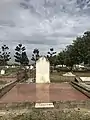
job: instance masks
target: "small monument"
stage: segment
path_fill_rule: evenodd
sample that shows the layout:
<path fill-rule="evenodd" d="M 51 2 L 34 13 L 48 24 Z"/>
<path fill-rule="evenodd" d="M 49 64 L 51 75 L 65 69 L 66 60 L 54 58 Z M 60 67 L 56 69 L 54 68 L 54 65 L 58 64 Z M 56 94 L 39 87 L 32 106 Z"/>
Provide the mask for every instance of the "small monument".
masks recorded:
<path fill-rule="evenodd" d="M 50 78 L 49 74 L 50 70 L 49 72 L 49 66 L 50 68 L 49 62 L 45 57 L 41 57 L 36 63 L 36 83 L 50 83 Z"/>
<path fill-rule="evenodd" d="M 16 67 L 12 65 L 12 68 L 14 68 Z"/>
<path fill-rule="evenodd" d="M 30 67 L 30 70 L 34 69 L 33 68 L 32 64 Z"/>
<path fill-rule="evenodd" d="M 7 68 L 9 68 L 9 66 L 4 66 Z"/>
<path fill-rule="evenodd" d="M 26 69 L 29 69 L 29 66 L 26 66 Z"/>
<path fill-rule="evenodd" d="M 50 69 L 49 71 L 50 66 L 49 62 L 45 57 L 41 57 L 36 63 L 36 101 L 35 108 L 47 108 L 54 107 L 53 103 L 50 102 L 49 88 L 50 84 L 50 77 L 49 79 L 50 75 L 49 77 Z"/>
<path fill-rule="evenodd" d="M 63 74 L 63 76 L 76 76 L 70 72 L 66 72 L 68 73 Z"/>
<path fill-rule="evenodd" d="M 5 70 L 2 69 L 1 71 L 1 75 L 4 75 L 5 74 Z"/>

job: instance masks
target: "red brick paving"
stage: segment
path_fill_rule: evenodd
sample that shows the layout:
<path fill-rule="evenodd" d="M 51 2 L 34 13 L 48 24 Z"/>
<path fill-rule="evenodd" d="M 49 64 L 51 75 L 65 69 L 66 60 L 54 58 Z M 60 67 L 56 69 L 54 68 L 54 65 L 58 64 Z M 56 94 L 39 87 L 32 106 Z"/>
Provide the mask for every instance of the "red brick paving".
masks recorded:
<path fill-rule="evenodd" d="M 68 83 L 64 83 L 56 84 L 58 83 L 44 84 L 36 84 L 32 83 L 34 84 L 17 84 L 14 88 L 10 89 L 12 90 L 10 91 L 0 99 L 0 103 L 5 103 L 20 102 L 28 101 L 29 102 L 35 102 L 40 98 L 38 97 L 39 95 L 41 97 L 42 101 L 45 101 L 46 103 L 46 99 L 49 92 L 49 98 L 47 99 L 54 101 L 65 101 L 70 100 L 68 101 L 79 100 L 88 100 L 89 98 L 74 88 Z M 37 93 L 36 90 L 37 86 L 39 91 L 40 90 L 42 89 L 42 91 L 37 97 Z M 49 86 L 49 90 L 48 92 L 48 88 Z M 41 87 L 42 86 L 44 87 Z"/>

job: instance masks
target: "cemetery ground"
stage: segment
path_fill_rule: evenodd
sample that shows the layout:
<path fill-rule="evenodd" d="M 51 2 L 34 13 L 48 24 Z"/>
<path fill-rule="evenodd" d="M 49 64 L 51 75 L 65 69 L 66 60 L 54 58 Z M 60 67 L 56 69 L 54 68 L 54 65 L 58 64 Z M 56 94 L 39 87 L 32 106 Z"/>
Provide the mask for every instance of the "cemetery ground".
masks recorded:
<path fill-rule="evenodd" d="M 0 111 L 0 120 L 90 120 L 90 111 L 86 109 L 82 109 L 78 110 L 77 108 L 73 109 L 68 109 L 66 108 L 62 110 L 58 109 L 52 109 L 54 110 L 50 109 L 31 109 L 27 108 L 21 109 L 23 108 L 18 108 L 16 109 L 17 108 L 13 109 L 5 110 Z"/>
<path fill-rule="evenodd" d="M 54 101 L 54 108 L 44 109 L 35 109 L 34 105 L 36 100 L 36 98 L 35 83 L 31 83 L 26 85 L 26 83 L 18 83 L 6 94 L 0 99 L 0 120 L 90 120 L 90 99 L 79 91 L 72 87 L 69 83 L 75 77 L 67 77 L 62 75 L 67 72 L 54 72 L 50 74 L 51 85 L 49 86 L 50 90 L 50 97 L 51 101 Z M 90 72 L 73 72 L 74 75 L 82 77 L 82 76 L 86 76 L 84 77 L 90 76 Z M 5 83 L 1 81 L 1 85 L 5 84 L 7 83 Z M 4 103 L 5 107 L 2 107 L 2 103 Z M 16 104 L 11 104 L 11 102 L 13 102 Z M 9 76 L 11 73 L 13 72 L 9 72 Z M 12 73 L 14 73 L 18 70 L 14 70 L 16 71 Z M 82 107 L 82 103 L 84 103 L 83 105 Z M 27 100 L 27 101 L 24 100 L 28 99 Z M 9 104 L 6 103 L 8 102 Z M 10 71 L 12 71 L 11 69 Z M 56 101 L 58 102 L 55 102 Z"/>
<path fill-rule="evenodd" d="M 19 67 L 14 68 L 10 68 L 9 66 L 9 68 L 5 68 L 5 72 L 6 72 L 3 76 L 10 76 L 8 75 L 16 74 L 19 69 Z M 4 68 L 2 67 L 0 67 L 0 72 L 1 70 L 2 69 Z M 1 77 L 2 75 L 0 73 L 0 75 Z"/>
<path fill-rule="evenodd" d="M 56 83 L 66 82 L 70 82 L 70 80 L 74 79 L 76 77 L 86 77 L 90 77 L 90 71 L 86 72 L 72 72 L 75 76 L 75 77 L 71 76 L 72 77 L 66 77 L 64 76 L 63 78 L 63 74 L 67 73 L 65 72 L 61 72 L 63 71 L 59 72 L 54 72 L 50 74 L 50 76 L 51 82 Z"/>

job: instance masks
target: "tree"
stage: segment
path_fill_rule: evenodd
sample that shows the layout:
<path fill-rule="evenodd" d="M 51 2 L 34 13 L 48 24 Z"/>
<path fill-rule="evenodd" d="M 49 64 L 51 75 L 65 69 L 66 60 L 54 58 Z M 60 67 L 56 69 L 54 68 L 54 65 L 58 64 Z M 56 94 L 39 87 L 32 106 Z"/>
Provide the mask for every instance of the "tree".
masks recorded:
<path fill-rule="evenodd" d="M 50 48 L 50 52 L 49 50 L 47 57 L 49 60 L 51 65 L 54 65 L 55 61 L 54 62 L 55 58 L 54 60 L 55 56 L 56 53 L 53 48 Z"/>
<path fill-rule="evenodd" d="M 31 60 L 35 62 L 36 65 L 36 62 L 39 58 L 40 57 L 39 52 L 39 51 L 36 47 L 33 51 L 32 57 Z"/>
<path fill-rule="evenodd" d="M 6 64 L 7 66 L 7 62 L 11 59 L 10 54 L 9 47 L 7 45 L 3 45 L 1 48 L 0 57 L 0 64 L 5 66 Z"/>
<path fill-rule="evenodd" d="M 61 51 L 60 54 L 59 52 L 56 58 L 57 60 L 57 66 L 58 64 L 63 66 L 64 65 L 65 55 L 65 51 Z"/>
<path fill-rule="evenodd" d="M 29 64 L 29 59 L 28 58 L 25 50 L 26 50 L 25 46 L 21 45 L 23 44 L 18 44 L 15 49 L 15 51 L 16 51 L 14 56 L 15 58 L 15 62 L 21 63 L 19 64 L 24 66 Z"/>
<path fill-rule="evenodd" d="M 62 65 L 64 64 L 69 67 L 70 67 L 72 71 L 73 65 L 77 63 L 77 57 L 75 52 L 74 47 L 73 45 L 69 45 L 67 46 L 66 46 L 65 50 L 59 53 L 57 59 L 58 57 L 58 63 Z"/>
<path fill-rule="evenodd" d="M 73 41 L 74 48 L 75 50 L 73 51 L 75 51 L 78 63 L 80 63 L 84 62 L 84 64 L 88 64 L 88 59 L 87 61 L 88 55 L 90 52 L 90 31 L 87 31 L 87 33 L 86 31 L 82 37 L 77 37 L 76 40 Z"/>
<path fill-rule="evenodd" d="M 74 56 L 76 56 L 75 59 L 78 65 L 79 64 L 86 61 L 84 60 L 86 59 L 85 57 L 87 54 L 87 50 L 85 48 L 86 45 L 85 44 L 84 38 L 80 37 L 77 37 L 76 40 L 73 41 L 73 46 L 74 52 Z"/>
<path fill-rule="evenodd" d="M 56 59 L 56 53 L 53 48 L 50 48 L 50 52 L 49 50 L 47 57 L 50 62 L 51 68 L 51 72 L 50 70 L 51 74 L 53 71 L 53 67 L 55 67 L 56 63 L 55 57 Z"/>

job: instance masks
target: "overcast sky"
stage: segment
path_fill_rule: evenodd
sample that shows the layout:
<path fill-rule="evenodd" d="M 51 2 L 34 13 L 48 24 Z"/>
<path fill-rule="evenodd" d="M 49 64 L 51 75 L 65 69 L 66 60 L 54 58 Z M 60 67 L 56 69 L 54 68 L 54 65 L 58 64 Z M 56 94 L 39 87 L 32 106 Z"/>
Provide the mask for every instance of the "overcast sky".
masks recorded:
<path fill-rule="evenodd" d="M 6 44 L 8 45 L 10 49 L 12 54 L 14 54 L 14 50 L 17 44 L 20 43 L 24 44 L 26 47 L 28 56 L 31 56 L 32 52 L 34 48 L 38 48 L 39 49 L 41 54 L 43 55 L 46 54 L 50 47 L 51 48 L 52 47 L 58 52 L 65 48 L 65 46 L 72 43 L 73 39 L 75 39 L 77 35 L 78 36 L 84 33 L 85 31 L 90 30 L 90 0 L 0 0 L 0 47 L 2 44 Z"/>

